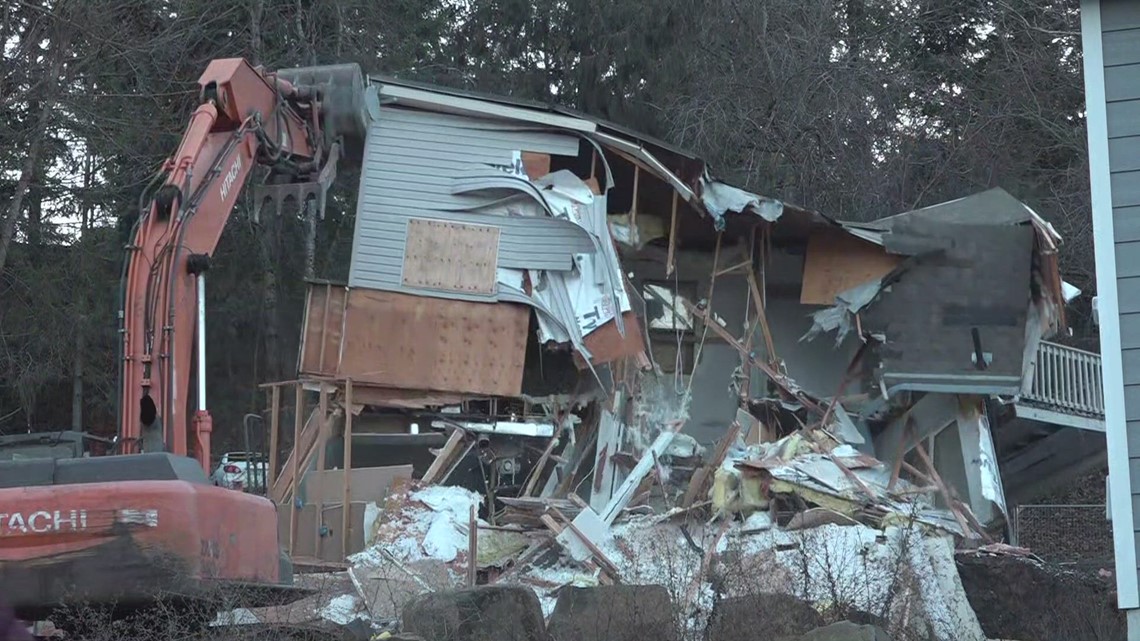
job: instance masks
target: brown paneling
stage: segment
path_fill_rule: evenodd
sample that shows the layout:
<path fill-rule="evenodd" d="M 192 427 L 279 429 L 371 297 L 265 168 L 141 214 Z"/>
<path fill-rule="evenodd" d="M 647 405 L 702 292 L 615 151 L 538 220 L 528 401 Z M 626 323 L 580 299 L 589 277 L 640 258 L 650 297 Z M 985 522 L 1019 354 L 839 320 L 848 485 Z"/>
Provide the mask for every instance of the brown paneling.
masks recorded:
<path fill-rule="evenodd" d="M 846 290 L 886 275 L 902 261 L 901 257 L 889 254 L 881 247 L 837 230 L 823 230 L 812 233 L 807 247 L 800 304 L 833 305 L 836 295 Z"/>
<path fill-rule="evenodd" d="M 411 464 L 397 466 L 351 469 L 349 480 L 354 500 L 370 502 L 381 502 L 388 496 L 390 487 L 396 479 L 411 479 L 413 468 Z M 315 503 L 324 504 L 339 503 L 342 499 L 344 476 L 344 470 L 329 470 L 321 471 L 311 470 L 304 475 L 304 498 L 306 503 Z"/>
<path fill-rule="evenodd" d="M 350 379 L 359 384 L 405 389 L 510 396 L 520 395 L 530 314 L 528 307 L 509 303 L 476 303 L 357 288 L 350 290 L 345 315 L 344 341 L 337 377 Z"/>
<path fill-rule="evenodd" d="M 348 289 L 343 286 L 323 284 L 312 284 L 309 288 L 299 371 L 303 374 L 319 375 L 335 372 L 339 358 L 339 349 Z"/>
<path fill-rule="evenodd" d="M 525 173 L 530 180 L 535 180 L 544 176 L 551 172 L 551 158 L 550 154 L 527 152 L 521 152 L 521 157 Z"/>
<path fill-rule="evenodd" d="M 497 267 L 500 229 L 496 227 L 423 219 L 410 219 L 408 223 L 403 268 L 402 284 L 407 287 L 417 287 L 469 294 L 493 294 L 496 290 Z"/>
<path fill-rule="evenodd" d="M 584 337 L 584 343 L 591 356 L 591 363 L 595 365 L 612 362 L 622 358 L 633 356 L 645 350 L 642 330 L 637 316 L 634 312 L 630 311 L 622 314 L 625 337 L 619 333 L 615 321 L 611 320 L 602 325 Z M 576 355 L 575 360 L 581 369 L 585 367 L 584 360 Z"/>

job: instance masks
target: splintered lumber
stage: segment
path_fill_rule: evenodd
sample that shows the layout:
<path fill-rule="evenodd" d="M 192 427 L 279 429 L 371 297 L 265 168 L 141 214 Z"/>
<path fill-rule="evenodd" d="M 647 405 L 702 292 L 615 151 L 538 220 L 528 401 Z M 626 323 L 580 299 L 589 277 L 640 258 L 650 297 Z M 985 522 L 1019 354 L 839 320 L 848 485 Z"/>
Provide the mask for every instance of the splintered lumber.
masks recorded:
<path fill-rule="evenodd" d="M 542 514 L 541 521 L 556 537 L 562 534 L 565 528 L 558 523 L 550 514 Z M 589 560 L 582 563 L 592 571 L 600 571 L 599 581 L 603 584 L 610 585 L 614 583 L 613 579 L 594 562 Z"/>
<path fill-rule="evenodd" d="M 502 513 L 498 518 L 501 523 L 521 526 L 525 528 L 540 528 L 543 524 L 540 517 L 545 513 L 548 506 L 556 507 L 563 513 L 575 517 L 582 508 L 569 500 L 563 499 L 524 497 L 513 498 L 509 497 L 498 497 L 505 507 Z"/>
<path fill-rule="evenodd" d="M 787 394 L 809 409 L 819 414 L 824 413 L 824 408 L 801 391 L 793 388 L 788 382 L 787 378 L 779 373 L 775 368 L 754 358 L 746 347 L 717 322 L 703 309 L 682 298 L 681 303 L 696 317 L 703 322 L 705 327 L 709 328 L 728 344 L 736 349 L 744 357 L 745 361 L 764 372 L 769 378 Z"/>
<path fill-rule="evenodd" d="M 963 533 L 968 533 L 971 529 L 966 520 L 959 510 L 955 508 L 955 502 L 947 487 L 941 478 L 922 444 L 918 443 L 915 448 L 917 453 L 927 468 L 931 479 L 938 488 L 948 508 L 955 518 L 961 528 Z"/>
<path fill-rule="evenodd" d="M 464 430 L 456 428 L 451 433 L 444 446 L 422 478 L 422 484 L 429 485 L 439 483 L 444 479 L 462 450 L 465 434 Z"/>
<path fill-rule="evenodd" d="M 722 438 L 712 459 L 693 476 L 682 502 L 682 508 L 689 508 L 695 503 L 698 497 L 703 497 L 707 491 L 708 481 L 712 478 L 715 471 L 723 463 L 729 449 L 736 441 L 741 431 L 741 424 L 739 420 L 734 420 L 726 434 Z"/>

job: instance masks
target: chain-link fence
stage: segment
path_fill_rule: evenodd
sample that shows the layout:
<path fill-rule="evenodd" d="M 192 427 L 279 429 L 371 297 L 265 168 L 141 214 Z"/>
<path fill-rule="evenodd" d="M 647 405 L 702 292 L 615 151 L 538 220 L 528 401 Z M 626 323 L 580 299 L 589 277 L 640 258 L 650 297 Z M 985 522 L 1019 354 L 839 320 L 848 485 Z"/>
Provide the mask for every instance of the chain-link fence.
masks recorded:
<path fill-rule="evenodd" d="M 1018 505 L 1014 515 L 1014 539 L 1019 546 L 1028 548 L 1043 560 L 1052 562 L 1094 567 L 1111 567 L 1113 562 L 1113 544 L 1111 523 L 1106 519 L 1106 508 L 1104 504 L 1056 504 L 1052 505 Z"/>

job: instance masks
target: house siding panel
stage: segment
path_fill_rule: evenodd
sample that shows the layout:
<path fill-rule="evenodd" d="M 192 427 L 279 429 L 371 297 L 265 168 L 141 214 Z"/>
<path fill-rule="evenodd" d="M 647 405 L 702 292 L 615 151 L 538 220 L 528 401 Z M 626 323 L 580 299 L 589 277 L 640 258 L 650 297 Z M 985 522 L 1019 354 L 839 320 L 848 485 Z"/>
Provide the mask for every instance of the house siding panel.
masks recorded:
<path fill-rule="evenodd" d="M 516 150 L 559 155 L 577 155 L 580 141 L 574 136 L 539 131 L 532 127 L 441 114 L 381 107 L 378 119 L 370 126 L 359 190 L 357 219 L 349 281 L 352 286 L 469 300 L 489 300 L 495 296 L 422 290 L 401 285 L 407 223 L 413 217 L 500 227 L 499 268 L 569 269 L 572 253 L 594 250 L 588 234 L 570 223 L 549 218 L 498 215 L 465 211 L 487 200 L 452 193 L 455 178 L 471 172 L 488 170 L 488 165 L 509 165 Z"/>
<path fill-rule="evenodd" d="M 1140 135 L 1140 100 L 1134 100 L 1106 104 L 1106 106 L 1109 139 Z"/>
<path fill-rule="evenodd" d="M 1101 19 L 1102 31 L 1107 34 L 1126 29 L 1133 29 L 1140 28 L 1140 4 L 1130 0 L 1107 0 L 1101 3 Z"/>
<path fill-rule="evenodd" d="M 1137 534 L 1140 527 L 1140 503 L 1140 3 L 1133 0 L 1081 0 L 1082 44 L 1084 59 L 1090 175 L 1099 296 L 1105 301 L 1100 314 L 1108 451 L 1119 608 L 1140 608 L 1140 558 Z M 1129 638 L 1140 634 L 1140 630 L 1129 629 Z"/>
<path fill-rule="evenodd" d="M 1140 27 L 1104 33 L 1103 39 L 1104 51 L 1104 63 L 1105 67 L 1140 63 Z"/>
<path fill-rule="evenodd" d="M 1140 99 L 1140 64 L 1131 64 L 1104 68 L 1105 88 L 1106 100 L 1110 102 Z"/>

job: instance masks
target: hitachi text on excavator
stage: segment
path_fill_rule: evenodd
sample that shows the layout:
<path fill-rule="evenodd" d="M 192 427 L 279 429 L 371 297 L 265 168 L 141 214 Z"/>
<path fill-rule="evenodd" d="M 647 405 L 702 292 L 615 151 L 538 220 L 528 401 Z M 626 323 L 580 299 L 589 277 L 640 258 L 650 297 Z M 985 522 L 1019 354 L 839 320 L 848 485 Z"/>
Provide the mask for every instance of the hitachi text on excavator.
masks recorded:
<path fill-rule="evenodd" d="M 177 151 L 165 162 L 144 194 L 124 265 L 120 308 L 121 366 L 118 435 L 110 455 L 0 461 L 0 589 L 20 617 L 29 620 L 47 617 L 64 602 L 114 606 L 116 612 L 129 613 L 174 595 L 189 602 L 210 600 L 222 588 L 245 590 L 247 607 L 288 597 L 292 566 L 278 544 L 276 508 L 268 499 L 214 486 L 208 481 L 212 422 L 207 403 L 205 283 L 211 257 L 244 186 L 259 166 L 267 177 L 256 189 L 257 207 L 290 199 L 322 209 L 339 161 L 362 145 L 367 125 L 363 75 L 357 65 L 338 65 L 267 72 L 241 59 L 221 59 L 210 62 L 199 80 L 201 101 L 190 117 Z"/>

